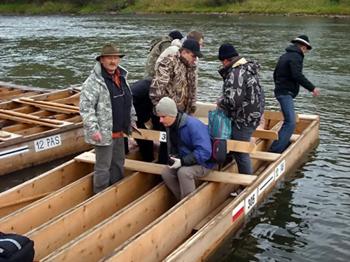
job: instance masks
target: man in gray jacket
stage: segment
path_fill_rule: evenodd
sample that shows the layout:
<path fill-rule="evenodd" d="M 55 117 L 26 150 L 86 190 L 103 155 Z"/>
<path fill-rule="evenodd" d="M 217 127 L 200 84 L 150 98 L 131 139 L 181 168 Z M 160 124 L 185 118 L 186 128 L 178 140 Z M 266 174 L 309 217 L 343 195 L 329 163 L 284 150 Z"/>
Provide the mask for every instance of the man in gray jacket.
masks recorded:
<path fill-rule="evenodd" d="M 90 75 L 83 84 L 80 99 L 80 111 L 83 121 L 86 142 L 95 146 L 95 153 L 96 157 L 95 170 L 93 180 L 93 187 L 94 193 L 98 193 L 107 187 L 123 178 L 124 172 L 125 151 L 124 146 L 124 133 L 129 135 L 132 126 L 135 126 L 136 116 L 134 108 L 133 108 L 131 91 L 127 81 L 127 71 L 119 65 L 120 59 L 124 56 L 114 44 L 106 44 L 102 49 L 101 53 L 96 59 L 97 61 Z"/>

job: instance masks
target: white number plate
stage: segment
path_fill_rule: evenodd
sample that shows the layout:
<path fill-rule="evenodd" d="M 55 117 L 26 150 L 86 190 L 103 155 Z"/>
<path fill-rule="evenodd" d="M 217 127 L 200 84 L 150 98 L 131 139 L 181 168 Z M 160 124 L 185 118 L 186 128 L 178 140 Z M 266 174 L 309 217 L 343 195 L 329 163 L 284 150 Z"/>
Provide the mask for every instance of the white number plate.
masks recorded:
<path fill-rule="evenodd" d="M 166 132 L 160 132 L 160 134 L 159 141 L 162 142 L 166 142 L 167 141 L 167 137 Z"/>
<path fill-rule="evenodd" d="M 61 145 L 61 139 L 60 135 L 56 135 L 52 136 L 40 139 L 34 141 L 35 151 L 37 152 L 53 148 Z"/>

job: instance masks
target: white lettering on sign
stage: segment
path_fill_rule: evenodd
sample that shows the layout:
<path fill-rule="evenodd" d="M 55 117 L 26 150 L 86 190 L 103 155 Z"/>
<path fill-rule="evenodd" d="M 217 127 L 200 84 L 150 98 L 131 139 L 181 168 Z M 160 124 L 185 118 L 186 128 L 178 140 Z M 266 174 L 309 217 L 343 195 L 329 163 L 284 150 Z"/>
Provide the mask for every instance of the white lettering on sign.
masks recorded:
<path fill-rule="evenodd" d="M 272 182 L 274 181 L 275 174 L 274 170 L 269 176 L 265 178 L 263 182 L 261 183 L 260 184 L 258 188 L 258 195 L 262 194 L 265 189 L 267 189 Z"/>
<path fill-rule="evenodd" d="M 277 180 L 285 171 L 286 165 L 285 160 L 283 160 L 275 169 L 275 180 Z"/>
<path fill-rule="evenodd" d="M 257 195 L 257 189 L 255 189 L 245 200 L 245 215 L 247 215 L 256 204 L 257 202 L 258 193 Z"/>
<path fill-rule="evenodd" d="M 166 132 L 160 132 L 160 134 L 159 141 L 162 142 L 166 142 L 167 141 L 167 137 Z"/>
<path fill-rule="evenodd" d="M 56 135 L 52 136 L 40 139 L 34 141 L 35 151 L 37 152 L 53 148 L 61 145 L 61 139 L 60 135 Z"/>

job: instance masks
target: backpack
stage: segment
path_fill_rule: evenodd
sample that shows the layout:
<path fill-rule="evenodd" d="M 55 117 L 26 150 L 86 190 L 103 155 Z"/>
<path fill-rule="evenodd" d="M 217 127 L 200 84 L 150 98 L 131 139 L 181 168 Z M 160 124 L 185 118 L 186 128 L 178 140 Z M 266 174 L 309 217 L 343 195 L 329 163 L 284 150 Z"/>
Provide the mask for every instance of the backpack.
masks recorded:
<path fill-rule="evenodd" d="M 232 128 L 232 123 L 230 118 L 226 116 L 225 112 L 218 108 L 208 112 L 208 123 L 209 133 L 211 137 L 212 143 L 212 155 L 211 159 L 216 163 L 221 164 L 225 162 L 227 153 L 227 142 L 226 140 L 231 138 Z"/>
<path fill-rule="evenodd" d="M 34 242 L 28 238 L 24 236 L 16 234 L 7 234 L 0 232 L 0 262 L 32 262 L 34 258 Z"/>

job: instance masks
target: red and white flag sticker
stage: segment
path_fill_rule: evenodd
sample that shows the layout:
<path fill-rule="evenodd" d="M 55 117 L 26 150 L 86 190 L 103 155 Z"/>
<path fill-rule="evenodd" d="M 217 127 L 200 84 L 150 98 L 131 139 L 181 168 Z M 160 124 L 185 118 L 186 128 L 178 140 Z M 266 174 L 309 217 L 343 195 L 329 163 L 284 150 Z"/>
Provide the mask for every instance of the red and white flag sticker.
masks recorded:
<path fill-rule="evenodd" d="M 237 220 L 244 212 L 244 201 L 241 201 L 233 210 L 231 214 L 232 214 L 232 222 L 236 222 L 234 221 Z"/>

